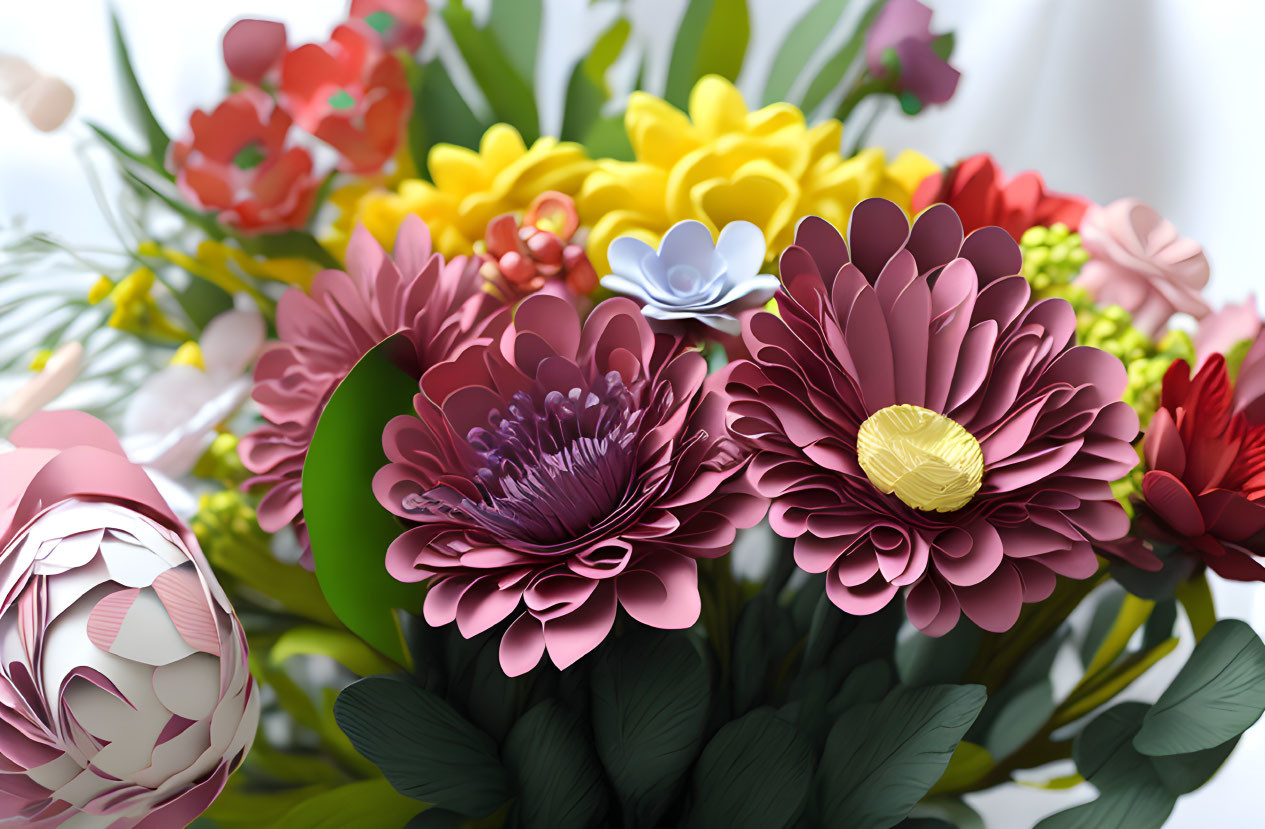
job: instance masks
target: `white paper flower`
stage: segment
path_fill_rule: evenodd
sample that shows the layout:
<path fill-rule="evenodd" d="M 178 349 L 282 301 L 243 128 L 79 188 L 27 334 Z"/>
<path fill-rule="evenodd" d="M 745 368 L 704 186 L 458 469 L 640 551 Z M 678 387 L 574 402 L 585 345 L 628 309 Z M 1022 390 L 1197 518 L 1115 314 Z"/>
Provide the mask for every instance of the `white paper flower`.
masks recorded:
<path fill-rule="evenodd" d="M 259 695 L 249 674 L 246 637 L 188 528 L 176 520 L 143 471 L 126 459 L 116 438 L 104 424 L 77 411 L 39 412 L 12 432 L 15 449 L 0 456 L 0 756 L 0 824 L 146 829 L 185 826 L 210 805 L 251 746 L 259 718 Z"/>
<path fill-rule="evenodd" d="M 741 331 L 737 313 L 764 305 L 781 285 L 776 276 L 759 273 L 765 259 L 766 249 L 763 233 L 753 224 L 741 220 L 726 225 L 715 244 L 707 227 L 696 221 L 682 221 L 671 227 L 663 237 L 657 251 L 638 239 L 626 236 L 615 239 L 609 247 L 608 256 L 613 273 L 602 278 L 602 286 L 616 293 L 627 295 L 642 302 L 644 316 L 664 323 L 697 321 L 727 334 L 736 335 Z"/>
<path fill-rule="evenodd" d="M 178 478 L 187 474 L 212 441 L 214 428 L 235 412 L 249 396 L 253 381 L 245 372 L 261 350 L 265 337 L 265 324 L 258 312 L 234 310 L 219 315 L 208 324 L 198 345 L 205 368 L 187 364 L 167 365 L 147 379 L 131 398 L 123 418 L 124 446 L 132 460 L 170 477 Z"/>

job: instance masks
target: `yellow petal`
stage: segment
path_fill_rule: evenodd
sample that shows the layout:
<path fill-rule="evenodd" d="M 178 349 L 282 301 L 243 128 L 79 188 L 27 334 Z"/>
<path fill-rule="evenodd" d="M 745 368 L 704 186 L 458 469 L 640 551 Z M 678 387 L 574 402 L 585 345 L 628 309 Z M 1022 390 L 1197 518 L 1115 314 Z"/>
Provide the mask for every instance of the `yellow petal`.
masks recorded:
<path fill-rule="evenodd" d="M 741 94 L 731 82 L 717 75 L 706 75 L 698 81 L 691 92 L 689 103 L 689 118 L 704 138 L 714 139 L 724 134 L 744 131 L 748 110 Z"/>
<path fill-rule="evenodd" d="M 501 123 L 494 125 L 487 130 L 481 140 L 479 154 L 485 167 L 493 171 L 504 169 L 521 157 L 527 152 L 527 148 L 519 132 L 510 125 Z"/>
<path fill-rule="evenodd" d="M 431 148 L 428 158 L 428 167 L 436 187 L 444 191 L 463 194 L 479 190 L 487 186 L 490 178 L 485 171 L 485 167 L 479 155 L 466 148 L 445 144 L 438 144 Z"/>
<path fill-rule="evenodd" d="M 611 242 L 618 237 L 626 235 L 639 239 L 653 247 L 657 246 L 662 234 L 666 230 L 666 226 L 653 223 L 655 218 L 625 210 L 615 210 L 604 215 L 591 228 L 586 248 L 587 256 L 599 276 L 609 273 L 609 263 L 607 257 L 607 251 Z"/>
<path fill-rule="evenodd" d="M 634 92 L 630 97 L 625 117 L 626 129 L 637 160 L 667 169 L 692 150 L 701 145 L 702 141 L 686 116 L 663 100 L 643 92 Z"/>

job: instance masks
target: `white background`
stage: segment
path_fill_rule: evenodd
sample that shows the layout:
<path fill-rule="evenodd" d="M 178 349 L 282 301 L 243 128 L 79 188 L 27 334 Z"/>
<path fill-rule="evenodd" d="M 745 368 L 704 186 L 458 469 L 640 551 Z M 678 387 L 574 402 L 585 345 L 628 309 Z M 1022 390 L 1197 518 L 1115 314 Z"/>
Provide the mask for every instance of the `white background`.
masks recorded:
<path fill-rule="evenodd" d="M 1265 3 L 1248 0 L 927 0 L 936 10 L 935 29 L 957 31 L 955 62 L 965 76 L 949 105 L 911 120 L 894 113 L 880 122 L 873 141 L 894 151 L 910 146 L 945 164 L 982 150 L 992 152 L 1009 172 L 1039 168 L 1053 188 L 1085 195 L 1101 203 L 1128 195 L 1138 196 L 1175 222 L 1181 232 L 1203 242 L 1213 264 L 1213 302 L 1239 300 L 1262 285 L 1264 216 L 1259 193 L 1265 188 L 1265 73 L 1261 61 Z M 285 19 L 294 43 L 324 37 L 346 8 L 343 0 L 219 0 L 215 2 L 115 0 L 132 45 L 133 59 L 156 114 L 170 132 L 179 133 L 190 109 L 215 104 L 224 90 L 218 39 L 228 23 L 242 14 Z M 95 203 L 80 160 L 88 131 L 78 122 L 52 135 L 39 134 L 0 101 L 0 223 L 22 214 L 31 228 L 49 230 L 80 245 L 109 245 L 114 240 Z M 80 98 L 76 115 L 127 133 L 111 54 L 106 3 L 101 0 L 0 0 L 0 52 L 19 55 L 71 84 Z M 1179 801 L 1170 826 L 1229 829 L 1262 826 L 1260 775 L 1265 766 L 1265 731 L 1260 726 L 1247 734 L 1225 768 L 1206 788 Z M 609 18 L 609 9 L 588 7 L 587 0 L 548 0 L 539 83 L 546 127 L 559 123 L 558 93 L 570 63 Z M 1023 829 L 1048 812 L 1094 795 L 1088 786 L 1057 794 L 1010 786 L 972 800 L 992 827 Z M 750 0 L 754 15 L 751 53 L 740 84 L 752 102 L 780 37 L 811 0 Z M 634 19 L 651 55 L 648 86 L 661 86 L 670 40 L 661 35 L 680 14 L 684 0 L 632 0 Z M 1245 618 L 1265 631 L 1265 602 L 1255 586 L 1213 583 L 1220 613 Z M 1166 681 L 1162 675 L 1137 692 L 1153 697 Z"/>

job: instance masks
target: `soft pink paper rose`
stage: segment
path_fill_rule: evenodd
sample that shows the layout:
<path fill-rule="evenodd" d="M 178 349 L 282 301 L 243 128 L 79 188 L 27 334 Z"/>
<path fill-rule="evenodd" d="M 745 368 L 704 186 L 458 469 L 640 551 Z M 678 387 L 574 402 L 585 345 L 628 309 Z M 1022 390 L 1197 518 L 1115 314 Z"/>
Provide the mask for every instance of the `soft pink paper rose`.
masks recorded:
<path fill-rule="evenodd" d="M 0 823 L 29 827 L 92 826 L 114 829 L 165 829 L 188 824 L 210 805 L 249 750 L 259 719 L 259 696 L 248 671 L 246 636 L 190 532 L 173 514 L 142 468 L 128 461 L 114 434 L 102 422 L 78 411 L 39 412 L 10 435 L 16 449 L 0 455 L 0 630 L 0 797 Z"/>
<path fill-rule="evenodd" d="M 1079 231 L 1084 246 L 1091 256 L 1076 283 L 1087 290 L 1098 304 L 1121 306 L 1133 316 L 1133 325 L 1151 337 L 1159 334 L 1174 314 L 1185 313 L 1197 318 L 1205 316 L 1211 310 L 1201 294 L 1209 279 L 1209 264 L 1201 246 L 1193 240 L 1180 236 L 1175 226 L 1151 208 L 1134 199 L 1121 199 L 1105 207 L 1091 206 L 1082 220 Z"/>

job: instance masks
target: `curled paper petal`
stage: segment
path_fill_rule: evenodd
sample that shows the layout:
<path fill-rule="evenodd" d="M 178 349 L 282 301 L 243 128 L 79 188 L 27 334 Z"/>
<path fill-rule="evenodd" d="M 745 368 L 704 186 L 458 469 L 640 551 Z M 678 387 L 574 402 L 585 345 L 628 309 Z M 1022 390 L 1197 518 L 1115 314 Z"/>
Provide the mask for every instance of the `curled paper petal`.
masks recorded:
<path fill-rule="evenodd" d="M 188 530 L 175 519 L 143 471 L 127 460 L 112 433 L 101 422 L 75 411 L 37 414 L 13 432 L 14 449 L 0 458 L 0 627 L 16 633 L 0 643 L 0 751 L 6 759 L 3 775 L 9 815 L 46 814 L 49 804 L 64 804 L 51 826 L 82 813 L 82 823 L 115 828 L 184 825 L 212 802 L 251 745 L 259 715 L 259 697 L 249 673 L 244 632 Z"/>

